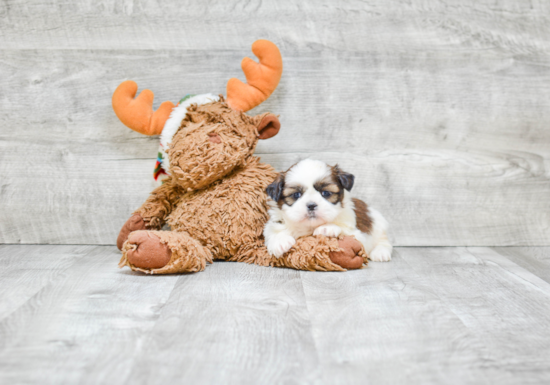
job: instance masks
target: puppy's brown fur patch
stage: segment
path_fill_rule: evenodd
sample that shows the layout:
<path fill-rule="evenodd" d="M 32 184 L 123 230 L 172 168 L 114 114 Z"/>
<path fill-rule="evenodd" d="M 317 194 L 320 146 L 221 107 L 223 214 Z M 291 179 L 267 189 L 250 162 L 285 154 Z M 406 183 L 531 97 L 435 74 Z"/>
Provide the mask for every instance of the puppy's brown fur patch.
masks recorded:
<path fill-rule="evenodd" d="M 356 217 L 356 225 L 359 230 L 364 233 L 370 234 L 372 230 L 373 222 L 372 224 L 372 219 L 368 214 L 368 207 L 366 203 L 361 200 L 356 198 L 352 198 L 355 207 L 354 209 Z"/>
<path fill-rule="evenodd" d="M 296 198 L 293 196 L 296 192 L 297 193 L 303 194 L 304 190 L 304 187 L 299 185 L 293 185 L 289 186 L 285 186 L 282 193 L 282 201 L 289 206 L 292 206 L 298 198 Z"/>
<path fill-rule="evenodd" d="M 331 174 L 330 176 L 323 179 L 314 184 L 314 187 L 323 197 L 325 199 L 331 203 L 336 204 L 342 201 L 344 196 L 343 192 L 344 190 L 342 186 L 334 175 L 335 174 Z M 323 191 L 327 191 L 331 194 L 327 197 L 323 196 Z"/>

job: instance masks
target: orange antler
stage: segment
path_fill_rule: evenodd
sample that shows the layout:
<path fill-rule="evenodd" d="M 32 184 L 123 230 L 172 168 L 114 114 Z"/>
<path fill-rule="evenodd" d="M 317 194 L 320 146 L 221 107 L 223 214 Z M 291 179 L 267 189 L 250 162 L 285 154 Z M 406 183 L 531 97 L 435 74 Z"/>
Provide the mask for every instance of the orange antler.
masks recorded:
<path fill-rule="evenodd" d="M 252 44 L 252 52 L 259 58 L 260 64 L 247 57 L 242 60 L 241 66 L 247 80 L 246 84 L 235 78 L 231 78 L 227 84 L 227 102 L 233 109 L 241 111 L 247 111 L 259 105 L 271 95 L 278 85 L 282 72 L 282 58 L 279 50 L 275 44 L 266 40 L 258 40 Z"/>
<path fill-rule="evenodd" d="M 162 132 L 164 125 L 170 114 L 174 106 L 172 102 L 167 101 L 162 103 L 159 108 L 154 112 L 152 108 L 154 96 L 153 92 L 147 89 L 143 90 L 138 97 L 134 99 L 138 88 L 137 83 L 129 80 L 124 82 L 119 85 L 113 94 L 112 101 L 113 108 L 117 116 L 123 124 L 135 131 L 147 135 L 158 135 Z"/>

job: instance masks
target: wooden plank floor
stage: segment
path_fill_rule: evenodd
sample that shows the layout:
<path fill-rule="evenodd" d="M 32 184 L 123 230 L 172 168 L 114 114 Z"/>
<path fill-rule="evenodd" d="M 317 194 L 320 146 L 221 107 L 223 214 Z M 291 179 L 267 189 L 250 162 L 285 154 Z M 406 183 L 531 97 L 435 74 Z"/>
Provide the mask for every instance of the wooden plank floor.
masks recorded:
<path fill-rule="evenodd" d="M 304 272 L 220 262 L 207 267 L 204 273 L 176 276 L 147 276 L 116 268 L 119 252 L 111 246 L 87 246 L 1 245 L 0 256 L 0 384 L 30 383 L 53 384 L 141 383 L 238 384 L 304 383 L 325 384 L 520 384 L 550 383 L 550 247 L 468 248 L 396 248 L 392 263 L 372 263 L 368 268 L 345 273 Z"/>

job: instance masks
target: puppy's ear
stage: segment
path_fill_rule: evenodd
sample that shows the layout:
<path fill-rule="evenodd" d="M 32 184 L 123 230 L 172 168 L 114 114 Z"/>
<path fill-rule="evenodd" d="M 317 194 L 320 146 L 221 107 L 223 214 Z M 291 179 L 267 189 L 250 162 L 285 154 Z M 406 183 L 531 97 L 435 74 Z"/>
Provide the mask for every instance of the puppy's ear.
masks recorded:
<path fill-rule="evenodd" d="M 336 165 L 333 170 L 334 174 L 338 181 L 347 191 L 351 191 L 352 188 L 354 184 L 354 179 L 355 179 L 354 175 L 343 171 Z"/>
<path fill-rule="evenodd" d="M 269 196 L 277 203 L 280 199 L 283 191 L 284 185 L 284 175 L 283 173 L 279 173 L 277 177 L 274 182 L 273 182 L 267 187 L 266 191 Z"/>

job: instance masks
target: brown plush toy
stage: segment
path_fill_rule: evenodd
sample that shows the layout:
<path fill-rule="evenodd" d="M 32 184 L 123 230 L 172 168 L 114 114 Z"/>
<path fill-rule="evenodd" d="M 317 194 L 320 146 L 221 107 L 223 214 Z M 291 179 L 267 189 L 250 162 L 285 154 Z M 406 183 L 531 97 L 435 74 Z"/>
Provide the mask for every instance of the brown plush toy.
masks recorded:
<path fill-rule="evenodd" d="M 185 98 L 176 106 L 166 101 L 154 113 L 152 109 L 153 93 L 145 89 L 136 99 L 137 84 L 131 81 L 123 82 L 113 94 L 113 107 L 120 120 L 130 128 L 147 135 L 161 135 L 161 165 L 155 174 L 166 173 L 164 183 L 153 191 L 148 199 L 125 223 L 118 237 L 117 245 L 123 254 L 119 266 L 128 266 L 133 270 L 154 274 L 197 272 L 205 269 L 206 264 L 218 260 L 237 261 L 267 266 L 277 266 L 308 270 L 337 271 L 359 268 L 368 261 L 361 244 L 351 236 L 339 239 L 312 236 L 299 239 L 294 247 L 281 258 L 272 257 L 265 247 L 262 232 L 268 217 L 266 187 L 277 177 L 274 169 L 253 155 L 258 139 L 267 139 L 277 134 L 280 127 L 279 119 L 269 112 L 252 117 L 243 113 L 265 101 L 275 89 L 282 73 L 282 60 L 278 48 L 268 40 L 257 40 L 251 50 L 259 58 L 260 64 L 248 58 L 243 59 L 242 67 L 247 79 L 247 84 L 231 78 L 227 86 L 227 102 L 222 96 L 202 95 Z M 171 231 L 160 231 L 165 223 L 169 224 Z"/>

